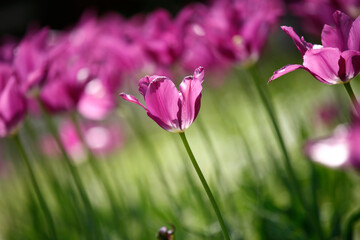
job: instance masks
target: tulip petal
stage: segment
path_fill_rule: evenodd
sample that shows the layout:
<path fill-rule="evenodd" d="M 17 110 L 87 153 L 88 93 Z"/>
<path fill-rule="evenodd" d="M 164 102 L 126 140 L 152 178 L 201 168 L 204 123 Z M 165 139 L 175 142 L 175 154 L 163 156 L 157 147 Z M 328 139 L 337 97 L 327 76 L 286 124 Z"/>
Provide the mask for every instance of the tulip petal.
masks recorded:
<path fill-rule="evenodd" d="M 322 43 L 324 47 L 332 47 L 339 48 L 340 51 L 344 51 L 348 49 L 348 45 L 347 47 L 349 33 L 352 26 L 353 21 L 350 17 L 343 13 L 339 11 L 336 11 L 333 15 L 334 20 L 336 29 L 328 25 L 325 25 L 322 31 L 321 35 Z"/>
<path fill-rule="evenodd" d="M 146 76 L 138 81 L 140 82 L 138 83 L 139 87 L 138 89 L 141 94 L 145 97 L 146 92 L 150 83 L 151 83 L 151 81 L 160 76 L 154 75 L 152 76 Z"/>
<path fill-rule="evenodd" d="M 174 126 L 170 126 L 162 121 L 161 119 L 153 115 L 149 112 L 147 112 L 147 115 L 152 119 L 161 127 L 165 130 L 168 131 L 173 132 L 171 131 L 175 132 L 177 131 L 173 127 Z"/>
<path fill-rule="evenodd" d="M 336 48 L 322 48 L 320 49 L 314 49 L 308 50 L 304 56 L 303 66 L 320 81 L 327 84 L 336 84 L 341 82 L 341 81 L 338 75 L 339 73 L 339 63 L 341 52 Z"/>
<path fill-rule="evenodd" d="M 291 37 L 293 41 L 302 55 L 304 55 L 305 54 L 307 50 L 312 48 L 312 44 L 307 42 L 302 38 L 300 40 L 300 38 L 295 32 L 292 27 L 285 26 L 281 26 L 282 30 L 290 37 Z"/>
<path fill-rule="evenodd" d="M 149 112 L 153 119 L 155 118 L 158 119 L 166 126 L 170 129 L 179 129 L 179 123 L 177 115 L 179 110 L 178 101 L 179 103 L 179 93 L 174 84 L 169 78 L 159 76 L 154 79 L 150 83 L 146 92 L 145 98 L 145 102 Z"/>
<path fill-rule="evenodd" d="M 353 78 L 360 73 L 360 52 L 356 51 L 349 50 L 342 53 L 341 54 L 341 58 L 339 61 L 339 67 L 340 67 L 339 71 L 339 75 L 340 79 L 344 79 L 345 81 Z M 341 76 L 343 75 L 344 77 Z"/>
<path fill-rule="evenodd" d="M 337 168 L 338 167 L 343 167 L 349 164 L 350 150 L 349 141 L 348 143 L 347 134 L 348 134 L 346 129 L 339 130 L 332 136 L 328 138 L 313 141 L 309 141 L 305 147 L 305 151 L 308 156 L 314 161 L 329 167 Z"/>
<path fill-rule="evenodd" d="M 274 80 L 288 73 L 298 69 L 303 69 L 305 68 L 301 65 L 296 64 L 292 65 L 287 65 L 281 68 L 274 72 L 270 79 L 268 80 L 268 84 L 269 83 Z"/>
<path fill-rule="evenodd" d="M 125 93 L 120 93 L 120 97 L 121 97 L 125 100 L 129 102 L 131 102 L 136 104 L 140 106 L 146 110 L 147 111 L 149 110 L 142 104 L 141 104 L 139 100 L 133 96 Z"/>
<path fill-rule="evenodd" d="M 348 46 L 349 50 L 353 50 L 360 51 L 360 16 L 356 18 L 356 19 L 353 23 L 349 33 L 348 44 Z"/>
<path fill-rule="evenodd" d="M 26 105 L 25 98 L 21 92 L 18 85 L 17 87 L 15 78 L 10 78 L 9 81 L 1 93 L 0 100 L 0 113 L 2 118 L 5 122 L 8 130 L 18 124 L 24 116 L 26 111 Z"/>
<path fill-rule="evenodd" d="M 49 112 L 59 112 L 71 110 L 75 108 L 76 104 L 76 103 L 70 92 L 68 87 L 65 81 L 58 80 L 60 81 L 53 81 L 43 86 L 43 87 L 40 94 L 40 98 L 43 103 Z"/>
<path fill-rule="evenodd" d="M 40 31 L 24 38 L 21 42 L 17 48 L 13 63 L 18 75 L 21 82 L 23 82 L 23 86 L 27 89 L 39 83 L 42 79 L 44 77 L 46 64 L 46 49 L 47 43 L 46 43 L 49 33 L 49 29 L 45 28 Z"/>
<path fill-rule="evenodd" d="M 339 33 L 339 31 L 331 26 L 327 25 L 324 25 L 324 27 L 322 31 L 321 36 L 322 45 L 325 47 L 331 47 L 338 48 L 342 51 L 346 50 L 347 48 L 347 43 L 346 41 L 345 43 L 343 38 Z"/>
<path fill-rule="evenodd" d="M 83 93 L 78 103 L 77 107 L 80 114 L 89 119 L 94 120 L 103 120 L 114 108 L 116 104 L 114 99 L 112 95 L 106 89 L 103 83 L 99 80 L 92 80 L 87 84 Z"/>
<path fill-rule="evenodd" d="M 194 76 L 185 77 L 180 86 L 181 98 L 180 96 L 181 115 L 180 122 L 181 130 L 184 130 L 190 126 L 197 116 L 200 108 L 200 100 L 201 96 L 202 84 L 204 77 L 204 68 L 200 67 L 195 70 Z"/>

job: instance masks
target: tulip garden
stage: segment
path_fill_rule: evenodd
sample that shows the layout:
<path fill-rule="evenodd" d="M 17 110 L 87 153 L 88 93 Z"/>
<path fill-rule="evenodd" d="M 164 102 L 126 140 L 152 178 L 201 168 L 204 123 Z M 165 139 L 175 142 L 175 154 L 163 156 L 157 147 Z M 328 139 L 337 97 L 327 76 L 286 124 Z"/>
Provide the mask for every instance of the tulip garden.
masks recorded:
<path fill-rule="evenodd" d="M 0 239 L 18 240 L 75 239 L 99 240 L 110 239 L 208 240 L 213 239 L 307 239 L 318 240 L 360 239 L 360 176 L 360 108 L 358 100 L 360 93 L 360 33 L 360 1 L 301 0 L 292 2 L 277 0 L 214 0 L 205 2 L 192 2 L 173 13 L 161 8 L 127 18 L 117 11 L 99 15 L 96 11 L 85 10 L 76 23 L 63 29 L 54 29 L 48 26 L 29 27 L 21 38 L 1 37 L 0 49 Z"/>

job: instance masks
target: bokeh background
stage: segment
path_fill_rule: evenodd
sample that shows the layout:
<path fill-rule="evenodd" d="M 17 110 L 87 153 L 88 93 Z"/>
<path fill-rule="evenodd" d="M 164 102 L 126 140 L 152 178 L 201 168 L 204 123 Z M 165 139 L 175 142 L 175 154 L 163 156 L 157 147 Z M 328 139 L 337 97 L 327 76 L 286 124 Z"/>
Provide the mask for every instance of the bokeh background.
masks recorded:
<path fill-rule="evenodd" d="M 270 30 L 255 67 L 249 67 L 252 62 L 242 61 L 236 62 L 225 71 L 216 72 L 206 68 L 201 110 L 198 118 L 186 132 L 191 146 L 222 210 L 233 239 L 342 239 L 351 213 L 355 211 L 359 200 L 359 176 L 355 170 L 331 169 L 311 161 L 304 153 L 304 146 L 308 140 L 327 136 L 340 126 L 347 126 L 351 118 L 350 102 L 342 85 L 328 86 L 317 81 L 305 71 L 295 71 L 267 85 L 268 80 L 275 70 L 287 64 L 302 63 L 300 54 L 289 37 L 279 29 L 281 25 L 292 25 L 300 36 L 304 35 L 309 42 L 320 43 L 320 31 L 316 19 L 296 17 L 290 8 L 291 4 L 312 1 L 284 1 L 282 15 Z M 117 107 L 105 121 L 114 129 L 106 133 L 116 147 L 109 153 L 97 155 L 92 159 L 86 159 L 86 149 L 74 147 L 71 156 L 75 159 L 74 164 L 83 182 L 93 210 L 89 210 L 83 203 L 61 156 L 53 153 L 58 151 L 53 140 L 45 137 L 50 133 L 44 116 L 29 117 L 21 125 L 19 133 L 53 216 L 59 239 L 155 239 L 161 226 L 175 230 L 175 239 L 222 239 L 221 230 L 178 136 L 162 130 L 138 107 L 122 100 L 118 96 Z M 189 4 L 196 3 L 208 4 L 207 1 L 132 0 L 50 1 L 15 1 L 0 2 L 0 41 L 11 38 L 22 39 L 28 30 L 47 26 L 55 30 L 65 31 L 76 25 L 85 11 L 93 11 L 101 17 L 112 11 L 128 19 L 139 14 L 146 15 L 160 8 L 168 10 L 173 17 Z M 9 137 L 0 140 L 1 157 L 0 166 L 0 239 L 51 239 L 48 222 L 44 217 L 13 139 Z M 271 99 L 286 146 L 290 155 L 302 196 L 307 204 L 305 210 L 294 193 L 272 123 L 260 97 L 255 82 L 266 92 L 267 98 Z M 63 120 L 74 118 L 81 123 L 84 117 L 74 112 L 51 116 L 56 126 L 70 143 L 75 139 L 76 126 Z M 118 90 L 140 96 L 137 92 L 137 80 L 144 75 L 153 73 L 143 69 L 128 78 L 132 80 Z M 87 132 L 91 143 L 98 144 L 104 135 L 99 131 Z M 177 86 L 183 77 L 193 73 L 180 71 L 175 67 L 174 80 Z M 84 132 L 98 125 L 96 121 L 80 126 Z M 354 93 L 360 93 L 359 83 L 353 80 Z M 344 6 L 334 1 L 330 1 L 333 8 Z M 353 239 L 360 236 L 358 226 L 354 231 Z M 157 239 L 172 240 L 172 235 Z"/>

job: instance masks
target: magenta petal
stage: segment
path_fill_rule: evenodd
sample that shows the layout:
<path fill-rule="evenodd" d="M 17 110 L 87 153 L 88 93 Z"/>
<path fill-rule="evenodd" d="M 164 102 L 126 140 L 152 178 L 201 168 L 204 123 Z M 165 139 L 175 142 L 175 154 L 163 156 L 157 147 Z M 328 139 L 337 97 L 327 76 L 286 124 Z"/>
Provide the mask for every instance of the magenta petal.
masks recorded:
<path fill-rule="evenodd" d="M 0 64 L 0 90 L 4 89 L 6 85 L 10 78 L 14 75 L 14 71 L 12 67 L 10 65 L 4 64 Z"/>
<path fill-rule="evenodd" d="M 169 129 L 179 130 L 179 123 L 177 115 L 179 110 L 178 102 L 179 100 L 179 93 L 174 84 L 171 80 L 165 77 L 158 77 L 153 79 L 149 85 L 145 97 L 145 102 L 149 112 L 153 117 L 157 118 L 163 122 Z"/>
<path fill-rule="evenodd" d="M 200 81 L 202 83 L 204 79 L 204 68 L 202 67 L 197 67 L 199 68 L 195 69 L 194 74 L 193 76 L 196 81 Z"/>
<path fill-rule="evenodd" d="M 324 47 L 332 47 L 339 48 L 340 51 L 344 51 L 348 49 L 347 45 L 348 41 L 349 32 L 352 26 L 353 21 L 350 17 L 343 13 L 339 11 L 336 11 L 333 15 L 336 29 L 328 25 L 325 25 L 321 34 L 322 43 Z"/>
<path fill-rule="evenodd" d="M 152 119 L 162 128 L 167 131 L 172 131 L 174 130 L 171 125 L 170 127 L 169 125 L 164 123 L 161 119 L 153 115 L 149 112 L 147 112 L 147 115 Z"/>
<path fill-rule="evenodd" d="M 287 65 L 274 72 L 270 79 L 269 79 L 268 83 L 269 83 L 275 79 L 276 79 L 288 73 L 298 69 L 302 69 L 305 68 L 301 65 L 293 64 L 295 65 Z"/>
<path fill-rule="evenodd" d="M 297 47 L 302 55 L 304 55 L 307 50 L 311 48 L 312 48 L 312 44 L 308 43 L 299 37 L 295 32 L 292 27 L 285 26 L 281 26 L 282 30 L 290 37 L 291 37 Z"/>
<path fill-rule="evenodd" d="M 304 56 L 303 66 L 308 69 L 308 71 L 314 75 L 318 80 L 327 84 L 337 84 L 341 81 L 338 75 L 339 73 L 339 63 L 341 52 L 336 48 L 322 48 L 320 49 L 314 49 L 308 50 Z"/>
<path fill-rule="evenodd" d="M 145 97 L 146 92 L 150 83 L 151 83 L 151 81 L 160 76 L 154 75 L 152 76 L 146 76 L 138 81 L 140 82 L 138 83 L 139 87 L 138 89 L 141 94 Z"/>
<path fill-rule="evenodd" d="M 353 23 L 353 19 L 344 13 L 340 11 L 335 11 L 333 15 L 334 20 L 336 28 L 340 31 L 342 36 L 346 39 L 348 35 Z"/>
<path fill-rule="evenodd" d="M 308 156 L 314 161 L 329 167 L 337 168 L 338 167 L 343 167 L 349 164 L 350 148 L 348 138 L 348 129 L 338 129 L 338 131 L 332 136 L 328 138 L 317 140 L 309 141 L 305 147 L 305 151 Z"/>
<path fill-rule="evenodd" d="M 181 114 L 181 129 L 184 130 L 188 128 L 196 118 L 200 108 L 200 101 L 202 88 L 202 84 L 204 77 L 204 71 L 202 67 L 199 68 L 194 71 L 194 76 L 190 76 L 185 78 L 180 85 L 180 90 L 181 94 L 180 98 Z"/>
<path fill-rule="evenodd" d="M 144 105 L 140 103 L 138 99 L 133 96 L 130 95 L 125 93 L 120 93 L 120 97 L 121 97 L 125 100 L 129 102 L 135 103 L 136 104 L 140 106 L 146 110 L 147 112 L 148 110 Z"/>
<path fill-rule="evenodd" d="M 13 63 L 14 68 L 15 68 L 20 79 L 24 84 L 24 88 L 29 88 L 38 83 L 39 83 L 44 76 L 45 72 L 46 58 L 47 39 L 49 31 L 46 27 L 40 31 L 24 38 L 17 48 Z"/>
<path fill-rule="evenodd" d="M 43 103 L 49 112 L 59 112 L 72 110 L 76 107 L 76 103 L 73 97 L 72 97 L 68 87 L 67 86 L 65 81 L 59 80 L 58 81 L 54 81 L 50 82 L 47 84 L 41 89 L 40 98 Z"/>
<path fill-rule="evenodd" d="M 14 77 L 10 78 L 5 87 L 1 93 L 0 100 L 0 114 L 5 123 L 8 130 L 12 130 L 10 128 L 14 127 L 24 118 L 26 110 L 26 103 L 24 95 L 21 92 L 18 85 L 17 86 L 16 81 Z"/>
<path fill-rule="evenodd" d="M 338 30 L 328 25 L 324 25 L 324 27 L 322 31 L 321 36 L 322 43 L 324 47 L 331 47 L 338 48 L 342 51 L 346 50 L 347 48 L 347 42 L 345 42 L 343 37 L 340 35 Z"/>
<path fill-rule="evenodd" d="M 349 50 L 353 50 L 360 51 L 360 16 L 356 18 L 356 19 L 353 23 L 349 33 L 348 44 L 348 48 Z"/>
<path fill-rule="evenodd" d="M 345 81 L 353 78 L 360 73 L 360 52 L 356 51 L 349 50 L 344 52 L 341 55 L 341 60 L 343 60 L 343 66 L 344 70 L 342 70 L 343 72 L 344 77 L 343 78 Z M 340 68 L 342 67 L 339 61 Z M 340 77 L 341 79 L 341 75 L 339 73 Z"/>
<path fill-rule="evenodd" d="M 79 101 L 77 107 L 80 114 L 89 119 L 94 120 L 101 120 L 105 119 L 108 114 L 113 110 L 116 105 L 112 95 L 108 92 L 102 82 L 98 80 L 92 80 L 86 85 L 84 92 Z"/>

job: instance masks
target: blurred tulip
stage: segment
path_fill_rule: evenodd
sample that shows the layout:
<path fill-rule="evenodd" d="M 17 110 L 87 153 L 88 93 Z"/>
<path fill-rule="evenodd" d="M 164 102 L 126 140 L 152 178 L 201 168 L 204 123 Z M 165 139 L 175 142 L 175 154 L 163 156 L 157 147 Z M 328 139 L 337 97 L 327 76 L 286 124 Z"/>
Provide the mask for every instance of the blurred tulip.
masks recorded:
<path fill-rule="evenodd" d="M 360 1 L 356 0 L 299 0 L 294 2 L 289 6 L 291 13 L 301 18 L 301 23 L 305 31 L 314 35 L 318 35 L 321 30 L 322 30 L 324 25 L 328 24 L 332 25 L 334 23 L 332 16 L 336 10 L 340 10 L 354 19 L 360 15 Z"/>
<path fill-rule="evenodd" d="M 177 30 L 169 13 L 165 10 L 157 10 L 146 17 L 146 20 L 143 25 L 141 31 L 142 36 L 140 39 L 143 46 L 145 52 L 150 59 L 155 63 L 161 66 L 166 66 L 168 67 L 175 63 L 179 56 L 180 52 L 180 43 L 178 34 Z"/>
<path fill-rule="evenodd" d="M 117 149 L 121 148 L 123 141 L 123 137 L 119 125 L 108 123 L 103 124 L 86 122 L 80 122 L 80 129 L 87 147 L 96 155 L 106 155 Z M 87 151 L 81 138 L 78 133 L 76 127 L 72 121 L 66 120 L 61 122 L 59 126 L 60 137 L 63 145 L 68 154 L 76 161 L 79 162 L 86 160 L 87 155 Z M 54 139 L 49 136 L 44 136 L 41 142 L 42 148 L 45 154 L 52 155 L 59 153 L 59 150 Z"/>
<path fill-rule="evenodd" d="M 316 111 L 313 117 L 313 121 L 316 126 L 321 127 L 329 127 L 334 126 L 335 123 L 337 123 L 341 116 L 341 109 L 337 102 L 328 102 L 320 104 L 320 106 L 315 109 Z"/>
<path fill-rule="evenodd" d="M 360 142 L 360 118 L 354 114 L 353 120 L 349 127 L 340 126 L 336 129 L 332 135 L 326 138 L 316 140 L 308 141 L 305 147 L 305 153 L 314 161 L 322 164 L 329 167 L 338 168 L 354 168 L 360 171 L 360 150 L 359 146 Z"/>
<path fill-rule="evenodd" d="M 26 100 L 24 95 L 21 90 L 15 74 L 11 67 L 7 65 L 1 64 L 0 67 L 0 137 L 4 137 L 11 133 L 22 120 L 25 116 L 26 112 Z"/>
<path fill-rule="evenodd" d="M 279 19 L 283 12 L 281 2 L 276 0 L 266 1 L 262 0 L 252 1 L 246 1 L 238 0 L 234 1 L 226 0 L 216 0 L 207 5 L 197 3 L 186 7 L 176 16 L 176 23 L 180 36 L 182 36 L 182 53 L 180 58 L 180 62 L 183 67 L 188 70 L 200 65 L 211 70 L 224 70 L 235 63 L 240 62 L 244 63 L 257 61 L 271 29 Z"/>
<path fill-rule="evenodd" d="M 78 110 L 83 116 L 93 120 L 102 120 L 115 108 L 116 104 L 115 97 L 118 90 L 122 83 L 122 78 L 123 70 L 120 66 L 128 66 L 126 56 L 123 56 L 124 51 L 124 47 L 117 38 L 117 36 L 113 36 L 103 30 L 95 17 L 87 14 L 79 24 L 62 38 L 62 40 L 50 53 L 48 69 L 46 80 L 41 89 L 40 98 L 48 110 L 52 113 Z"/>
<path fill-rule="evenodd" d="M 18 44 L 16 40 L 10 37 L 4 37 L 1 42 L 0 47 L 0 62 L 2 63 L 11 64 L 13 61 L 15 49 L 17 45 Z"/>
<path fill-rule="evenodd" d="M 44 79 L 46 71 L 47 63 L 48 52 L 50 48 L 49 41 L 49 29 L 45 28 L 42 30 L 28 34 L 19 44 L 16 49 L 14 56 L 13 65 L 15 69 L 25 91 L 38 84 Z"/>

